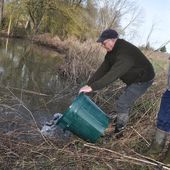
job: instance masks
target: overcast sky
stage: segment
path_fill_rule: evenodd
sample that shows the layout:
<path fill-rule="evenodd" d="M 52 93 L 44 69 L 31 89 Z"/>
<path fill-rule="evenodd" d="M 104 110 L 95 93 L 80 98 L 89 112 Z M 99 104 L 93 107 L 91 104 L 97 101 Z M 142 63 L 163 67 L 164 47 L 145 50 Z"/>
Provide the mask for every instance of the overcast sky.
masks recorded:
<path fill-rule="evenodd" d="M 142 39 L 143 42 L 146 42 L 146 39 L 153 24 L 155 24 L 155 27 L 152 34 L 151 35 L 150 39 L 150 43 L 153 47 L 158 48 L 163 44 L 168 41 L 170 40 L 170 18 L 169 20 L 170 14 L 170 0 L 138 0 L 136 1 L 142 9 L 144 18 L 143 19 L 143 23 L 139 28 L 139 34 Z M 166 47 L 168 52 L 170 53 L 170 42 Z"/>

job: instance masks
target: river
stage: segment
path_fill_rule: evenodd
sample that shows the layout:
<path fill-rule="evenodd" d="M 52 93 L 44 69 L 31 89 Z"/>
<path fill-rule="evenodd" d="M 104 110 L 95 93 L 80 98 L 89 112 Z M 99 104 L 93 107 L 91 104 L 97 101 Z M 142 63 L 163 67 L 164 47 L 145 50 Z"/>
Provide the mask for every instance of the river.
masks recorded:
<path fill-rule="evenodd" d="M 64 55 L 59 53 L 54 50 L 39 46 L 28 41 L 19 39 L 2 39 L 1 37 L 0 42 L 0 95 L 1 93 L 0 102 L 0 112 L 1 116 L 0 121 L 1 132 L 9 134 L 19 132 L 22 128 L 22 135 L 19 135 L 19 139 L 25 138 L 28 134 L 32 134 L 32 129 L 37 130 L 42 127 L 45 122 L 51 119 L 52 115 L 57 112 L 62 113 L 68 108 L 72 101 L 75 96 L 76 92 L 72 87 L 71 82 L 67 82 L 63 77 L 58 74 L 58 68 L 64 61 Z"/>

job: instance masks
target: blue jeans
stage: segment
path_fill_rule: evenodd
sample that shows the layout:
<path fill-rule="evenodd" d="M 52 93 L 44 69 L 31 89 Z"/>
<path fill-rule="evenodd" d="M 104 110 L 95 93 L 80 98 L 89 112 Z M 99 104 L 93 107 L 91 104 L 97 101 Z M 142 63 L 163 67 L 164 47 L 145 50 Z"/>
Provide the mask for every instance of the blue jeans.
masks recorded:
<path fill-rule="evenodd" d="M 133 104 L 139 97 L 143 95 L 148 88 L 152 85 L 153 81 L 152 79 L 151 81 L 140 83 L 134 83 L 126 87 L 124 91 L 118 99 L 116 103 L 117 119 L 116 126 L 121 127 L 125 127 L 128 121 L 129 117 L 129 113 L 131 108 Z"/>
<path fill-rule="evenodd" d="M 169 60 L 169 64 L 168 77 L 168 86 L 167 88 L 170 92 L 170 62 Z"/>
<path fill-rule="evenodd" d="M 170 91 L 168 90 L 166 90 L 163 94 L 161 100 L 160 109 L 158 113 L 157 122 L 157 128 L 161 130 L 166 132 L 170 132 Z"/>

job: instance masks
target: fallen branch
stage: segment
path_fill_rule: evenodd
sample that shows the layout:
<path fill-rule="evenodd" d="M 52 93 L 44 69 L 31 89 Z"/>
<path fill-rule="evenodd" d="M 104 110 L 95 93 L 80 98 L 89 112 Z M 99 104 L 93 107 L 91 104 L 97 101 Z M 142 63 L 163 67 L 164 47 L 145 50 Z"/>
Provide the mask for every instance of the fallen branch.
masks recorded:
<path fill-rule="evenodd" d="M 166 170 L 170 170 L 170 166 L 167 165 L 161 162 L 157 161 L 153 159 L 151 159 L 148 157 L 141 157 L 144 159 L 138 158 L 136 158 L 129 156 L 124 155 L 109 149 L 98 147 L 88 143 L 84 144 L 84 146 L 98 150 L 109 152 L 115 155 L 121 157 L 119 158 L 120 160 L 124 159 L 126 161 L 134 161 L 131 163 L 138 164 L 139 162 L 142 163 L 149 165 L 160 167 Z M 139 157 L 139 154 L 138 155 Z"/>
<path fill-rule="evenodd" d="M 10 89 L 23 92 L 23 93 L 27 93 L 41 96 L 47 96 L 47 97 L 51 95 L 43 94 L 44 93 L 40 93 L 33 91 L 22 89 L 11 87 L 6 88 L 9 89 Z"/>

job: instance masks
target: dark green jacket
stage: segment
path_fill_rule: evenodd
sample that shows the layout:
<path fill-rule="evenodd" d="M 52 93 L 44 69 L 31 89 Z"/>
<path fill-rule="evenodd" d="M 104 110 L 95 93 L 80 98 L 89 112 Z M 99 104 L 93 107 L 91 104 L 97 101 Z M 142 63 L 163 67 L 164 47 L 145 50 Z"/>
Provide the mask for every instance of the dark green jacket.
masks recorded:
<path fill-rule="evenodd" d="M 128 42 L 122 39 L 118 39 L 115 44 L 114 48 L 109 52 L 107 52 L 104 61 L 98 69 L 90 79 L 87 84 L 94 90 L 97 90 L 102 88 L 108 85 L 119 78 L 120 79 L 125 83 L 128 85 L 139 82 L 146 82 L 153 79 L 155 75 L 154 70 L 152 65 L 142 52 L 135 46 Z"/>

